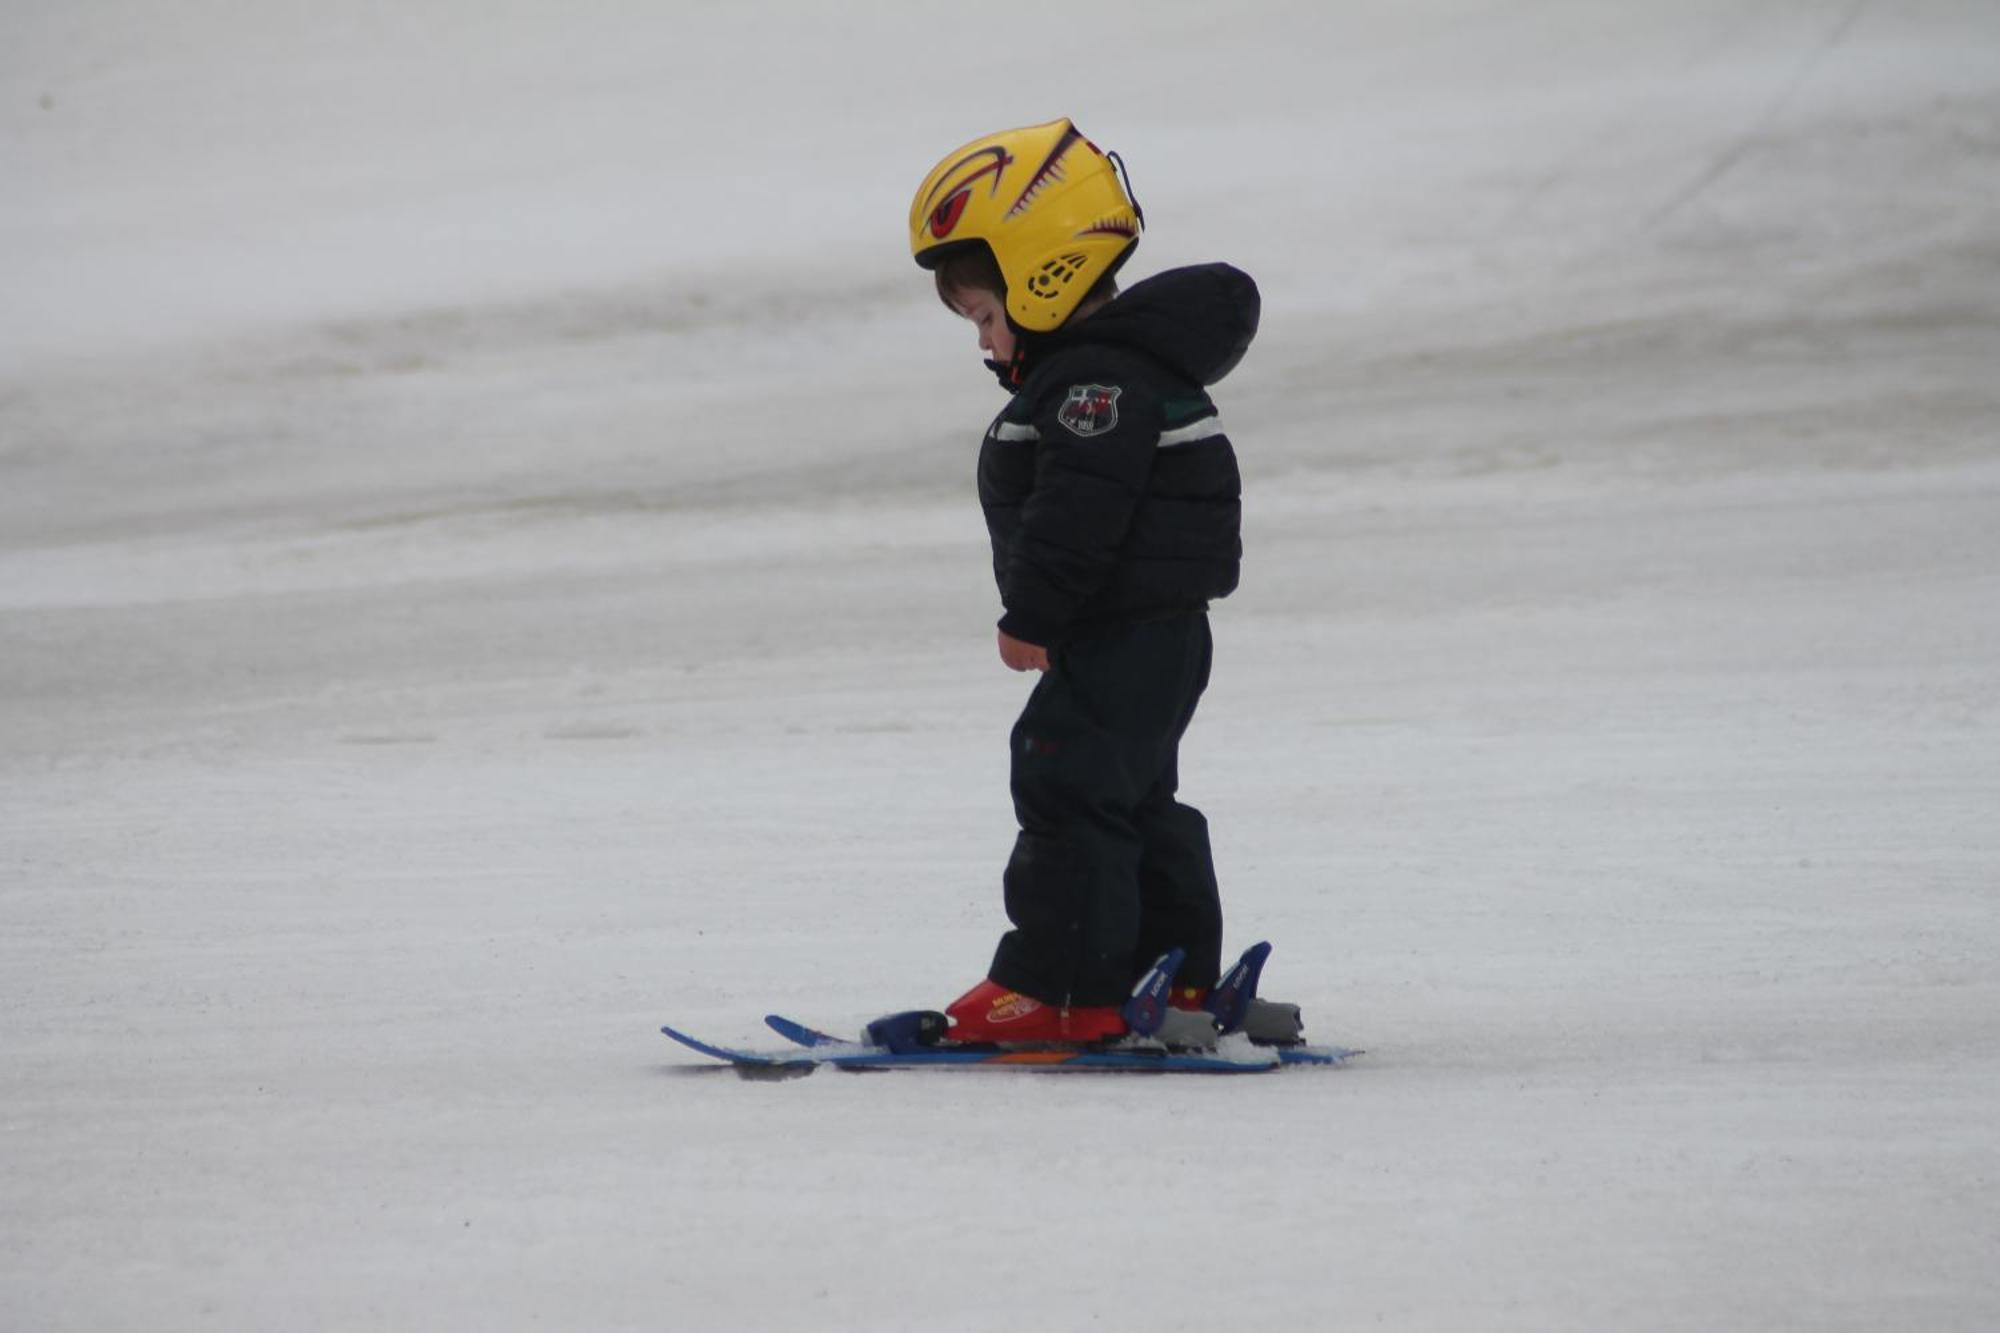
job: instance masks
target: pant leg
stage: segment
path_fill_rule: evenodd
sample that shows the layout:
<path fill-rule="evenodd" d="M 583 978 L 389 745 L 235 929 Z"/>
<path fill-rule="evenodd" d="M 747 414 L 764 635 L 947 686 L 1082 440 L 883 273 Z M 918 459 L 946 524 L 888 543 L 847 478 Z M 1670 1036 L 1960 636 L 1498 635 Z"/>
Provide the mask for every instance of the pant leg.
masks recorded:
<path fill-rule="evenodd" d="M 1003 879 L 1007 912 L 1014 928 L 1001 939 L 989 975 L 998 983 L 1053 1005 L 1113 1005 L 1125 997 L 1139 917 L 1138 868 L 1142 844 L 1131 820 L 1141 776 L 1131 772 L 1122 738 L 1093 717 L 1069 672 L 1055 667 L 1039 682 L 1012 733 L 1011 786 L 1020 830 Z"/>
<path fill-rule="evenodd" d="M 1182 948 L 1187 955 L 1177 978 L 1183 984 L 1200 987 L 1214 986 L 1220 975 L 1223 919 L 1206 818 L 1200 811 L 1176 799 L 1178 788 L 1178 749 L 1208 683 L 1212 661 L 1212 639 L 1206 615 L 1192 616 L 1182 648 L 1188 671 L 1180 715 L 1167 743 L 1157 782 L 1137 811 L 1135 822 L 1142 845 L 1140 865 L 1141 922 L 1134 976 L 1171 948 Z"/>
<path fill-rule="evenodd" d="M 1036 688 L 1012 734 L 1012 786 L 1020 831 L 1004 880 L 1011 930 L 1000 942 L 990 974 L 995 981 L 1048 1003 L 1103 1006 L 1124 1000 L 1134 976 L 1169 946 L 1190 949 L 1190 984 L 1212 984 L 1220 943 L 1220 919 L 1204 822 L 1199 813 L 1174 801 L 1178 744 L 1207 680 L 1209 652 L 1206 617 L 1197 615 L 1125 627 L 1067 646 Z"/>
<path fill-rule="evenodd" d="M 1182 985 L 1212 987 L 1220 977 L 1223 919 L 1206 820 L 1199 810 L 1168 798 L 1149 803 L 1139 820 L 1142 849 L 1140 864 L 1140 926 L 1134 958 L 1134 978 L 1164 952 L 1177 947 L 1187 952 L 1176 980 Z"/>

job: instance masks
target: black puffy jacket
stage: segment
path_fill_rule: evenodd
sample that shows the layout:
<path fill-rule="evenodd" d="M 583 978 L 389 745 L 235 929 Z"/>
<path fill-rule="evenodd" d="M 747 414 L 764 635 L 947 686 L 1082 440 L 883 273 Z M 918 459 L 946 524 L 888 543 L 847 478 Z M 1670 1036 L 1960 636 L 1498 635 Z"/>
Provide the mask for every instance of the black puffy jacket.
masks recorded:
<path fill-rule="evenodd" d="M 995 573 L 1005 611 L 999 628 L 1026 642 L 1049 647 L 1101 627 L 1202 608 L 1237 586 L 1241 556 L 1240 479 L 1234 452 L 1205 387 L 1222 379 L 1241 359 L 1256 331 L 1261 301 L 1251 278 L 1226 264 L 1171 270 L 1138 283 L 1089 317 L 1026 342 L 1019 389 L 987 432 L 979 458 L 978 489 L 993 548 Z"/>

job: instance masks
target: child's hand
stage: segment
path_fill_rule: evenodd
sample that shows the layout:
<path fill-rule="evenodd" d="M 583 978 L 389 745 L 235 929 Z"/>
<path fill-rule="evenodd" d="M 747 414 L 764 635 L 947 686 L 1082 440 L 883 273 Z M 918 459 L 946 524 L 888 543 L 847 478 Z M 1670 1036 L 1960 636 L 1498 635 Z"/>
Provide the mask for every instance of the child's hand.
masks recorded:
<path fill-rule="evenodd" d="M 1045 672 L 1049 670 L 1050 665 L 1046 648 L 1014 638 L 1001 629 L 998 633 L 998 646 L 1001 659 L 1006 666 L 1018 672 L 1031 670 Z"/>

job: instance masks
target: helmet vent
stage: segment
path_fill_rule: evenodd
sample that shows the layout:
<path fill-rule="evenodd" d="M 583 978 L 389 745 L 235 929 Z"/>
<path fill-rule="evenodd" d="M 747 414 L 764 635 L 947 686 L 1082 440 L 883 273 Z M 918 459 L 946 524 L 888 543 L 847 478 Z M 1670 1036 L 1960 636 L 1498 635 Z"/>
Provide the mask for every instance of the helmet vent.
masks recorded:
<path fill-rule="evenodd" d="M 1028 279 L 1027 285 L 1032 295 L 1045 300 L 1053 300 L 1074 281 L 1088 263 L 1088 256 L 1082 253 L 1072 252 L 1063 254 L 1044 262 Z"/>

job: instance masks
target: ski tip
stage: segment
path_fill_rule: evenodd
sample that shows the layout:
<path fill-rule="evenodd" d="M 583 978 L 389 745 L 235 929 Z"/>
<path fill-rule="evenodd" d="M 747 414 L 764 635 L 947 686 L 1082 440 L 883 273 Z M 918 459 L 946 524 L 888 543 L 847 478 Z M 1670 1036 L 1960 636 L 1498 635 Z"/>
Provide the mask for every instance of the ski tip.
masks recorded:
<path fill-rule="evenodd" d="M 729 1058 L 728 1053 L 722 1049 L 677 1029 L 671 1025 L 662 1025 L 660 1031 L 671 1039 L 692 1050 L 719 1058 Z"/>
<path fill-rule="evenodd" d="M 773 1055 L 721 1046 L 696 1038 L 669 1025 L 662 1025 L 661 1032 L 678 1043 L 696 1052 L 738 1067 L 782 1068 L 807 1067 L 813 1063 L 812 1059 Z"/>
<path fill-rule="evenodd" d="M 1308 1066 L 1339 1067 L 1356 1057 L 1365 1054 L 1363 1050 L 1335 1047 L 1303 1045 L 1290 1047 L 1275 1047 L 1283 1064 Z"/>
<path fill-rule="evenodd" d="M 787 1040 L 806 1047 L 849 1044 L 840 1038 L 779 1014 L 766 1014 L 763 1021 L 768 1028 Z"/>

